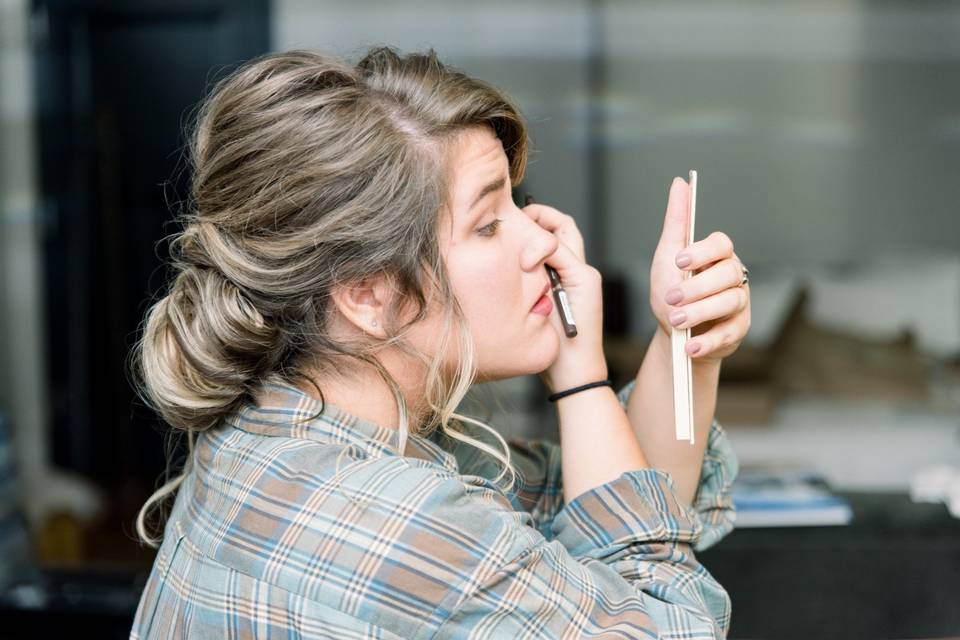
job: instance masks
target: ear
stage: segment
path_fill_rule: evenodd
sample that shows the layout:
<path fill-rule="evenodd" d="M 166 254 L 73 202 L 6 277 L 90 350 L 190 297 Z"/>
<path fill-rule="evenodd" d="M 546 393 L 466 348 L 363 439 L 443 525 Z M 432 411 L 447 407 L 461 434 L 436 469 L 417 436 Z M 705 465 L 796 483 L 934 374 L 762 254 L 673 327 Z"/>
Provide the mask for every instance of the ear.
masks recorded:
<path fill-rule="evenodd" d="M 393 296 L 393 285 L 385 276 L 374 276 L 350 285 L 341 285 L 331 290 L 331 298 L 342 316 L 351 324 L 363 333 L 382 338 L 385 337 L 384 325 L 386 317 L 386 313 Z"/>

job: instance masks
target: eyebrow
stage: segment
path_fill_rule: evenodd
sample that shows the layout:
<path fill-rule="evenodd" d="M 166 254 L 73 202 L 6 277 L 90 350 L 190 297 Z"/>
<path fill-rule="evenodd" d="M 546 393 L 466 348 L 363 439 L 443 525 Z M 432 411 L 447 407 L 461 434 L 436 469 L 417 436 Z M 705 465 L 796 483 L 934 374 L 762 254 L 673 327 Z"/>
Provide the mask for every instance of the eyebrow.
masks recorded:
<path fill-rule="evenodd" d="M 500 178 L 488 184 L 482 188 L 467 211 L 472 211 L 481 200 L 486 196 L 491 193 L 498 191 L 504 187 L 506 183 L 506 178 L 502 175 Z"/>

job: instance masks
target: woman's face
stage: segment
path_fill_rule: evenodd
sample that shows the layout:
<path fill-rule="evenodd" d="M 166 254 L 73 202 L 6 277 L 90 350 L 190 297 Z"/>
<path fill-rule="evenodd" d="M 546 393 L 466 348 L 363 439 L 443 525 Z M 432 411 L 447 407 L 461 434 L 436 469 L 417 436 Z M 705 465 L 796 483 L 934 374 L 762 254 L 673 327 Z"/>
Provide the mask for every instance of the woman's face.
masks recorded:
<path fill-rule="evenodd" d="M 549 317 L 532 312 L 532 308 L 550 284 L 544 261 L 557 250 L 558 239 L 538 224 L 513 203 L 507 158 L 500 141 L 489 128 L 471 128 L 460 135 L 455 144 L 452 169 L 452 211 L 441 218 L 439 238 L 440 247 L 455 294 L 468 320 L 476 347 L 479 380 L 494 380 L 543 371 L 556 359 L 559 349 L 559 336 Z M 435 335 L 420 334 L 435 340 Z"/>

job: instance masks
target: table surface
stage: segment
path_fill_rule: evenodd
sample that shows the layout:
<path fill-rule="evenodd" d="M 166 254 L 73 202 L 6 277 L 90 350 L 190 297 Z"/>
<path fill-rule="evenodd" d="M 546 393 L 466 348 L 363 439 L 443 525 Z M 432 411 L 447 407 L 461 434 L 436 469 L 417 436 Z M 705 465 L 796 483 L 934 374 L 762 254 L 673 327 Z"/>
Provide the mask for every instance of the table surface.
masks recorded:
<path fill-rule="evenodd" d="M 905 493 L 836 492 L 849 501 L 855 516 L 848 526 L 761 528 L 736 529 L 713 547 L 698 554 L 698 558 L 731 595 L 732 604 L 731 638 L 927 638 L 960 636 L 960 520 L 951 517 L 943 504 L 913 503 Z"/>

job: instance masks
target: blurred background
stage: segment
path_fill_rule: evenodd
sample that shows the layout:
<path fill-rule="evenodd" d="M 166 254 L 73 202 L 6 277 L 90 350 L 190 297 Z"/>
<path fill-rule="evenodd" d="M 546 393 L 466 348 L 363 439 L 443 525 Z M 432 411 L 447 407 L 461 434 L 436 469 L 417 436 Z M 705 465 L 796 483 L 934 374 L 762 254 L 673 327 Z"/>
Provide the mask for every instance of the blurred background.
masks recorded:
<path fill-rule="evenodd" d="M 754 326 L 740 350 L 723 364 L 717 414 L 739 455 L 738 528 L 699 559 L 732 593 L 732 637 L 947 637 L 960 630 L 960 304 L 960 3 L 941 1 L 834 2 L 522 0 L 477 3 L 277 0 L 193 1 L 0 0 L 0 637 L 19 637 L 20 629 L 62 631 L 81 624 L 103 637 L 125 637 L 154 553 L 135 542 L 133 517 L 165 469 L 166 428 L 134 397 L 123 364 L 151 298 L 165 286 L 166 237 L 189 180 L 181 154 L 189 116 L 212 82 L 254 55 L 293 48 L 320 49 L 356 61 L 371 45 L 388 44 L 405 52 L 435 48 L 443 61 L 502 88 L 517 101 L 529 124 L 534 146 L 526 180 L 517 190 L 574 215 L 587 243 L 587 259 L 604 273 L 606 345 L 612 376 L 621 385 L 636 373 L 655 325 L 648 305 L 648 268 L 660 231 L 670 180 L 698 169 L 697 240 L 722 229 L 750 269 Z M 557 424 L 534 376 L 488 385 L 504 403 L 490 418 L 507 436 L 557 439 Z"/>

